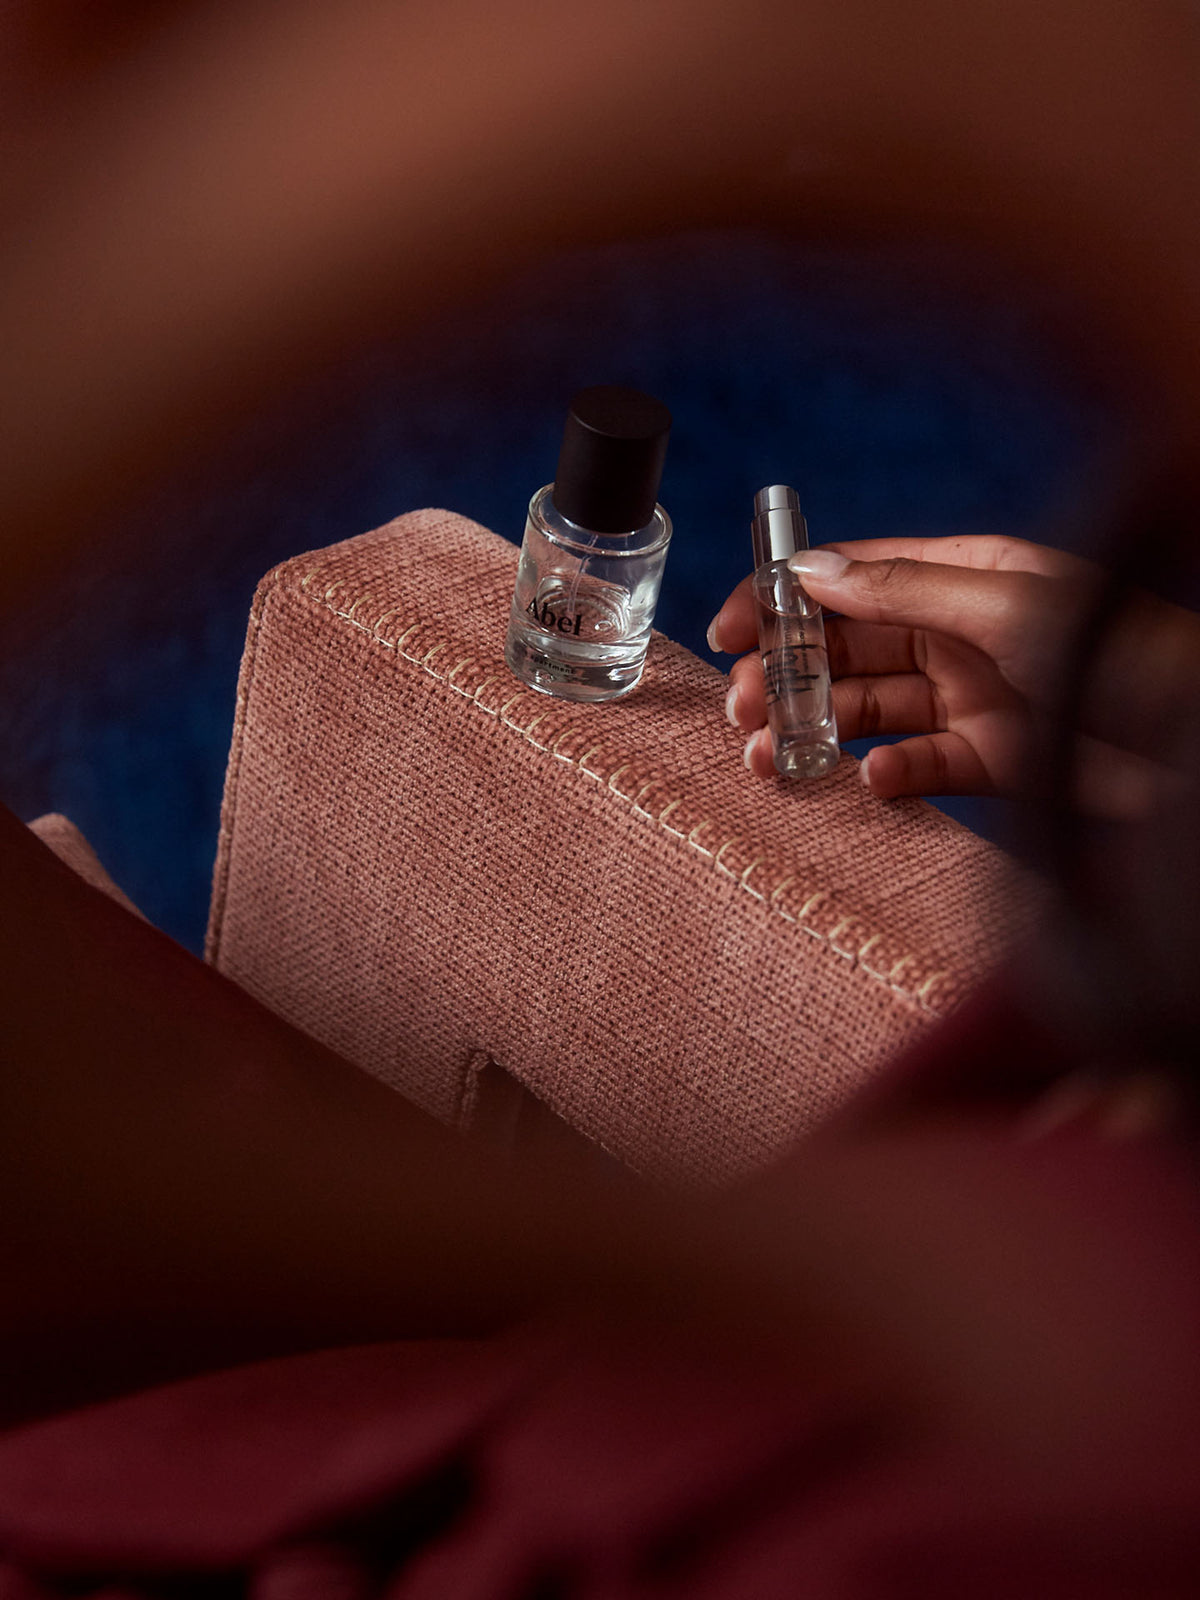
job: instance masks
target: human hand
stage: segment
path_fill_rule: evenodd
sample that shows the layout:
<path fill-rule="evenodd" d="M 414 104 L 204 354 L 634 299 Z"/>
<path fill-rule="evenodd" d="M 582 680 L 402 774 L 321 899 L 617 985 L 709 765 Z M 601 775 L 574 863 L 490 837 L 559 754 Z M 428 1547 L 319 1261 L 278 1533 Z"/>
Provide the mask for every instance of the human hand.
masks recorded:
<path fill-rule="evenodd" d="M 1014 537 L 880 538 L 800 553 L 792 561 L 812 597 L 839 614 L 826 619 L 835 711 L 841 740 L 893 733 L 912 735 L 896 745 L 875 747 L 862 765 L 863 780 L 876 796 L 1010 792 L 1019 785 L 1037 720 L 1049 713 L 1060 678 L 1059 663 L 1097 580 L 1091 563 Z M 748 651 L 733 667 L 726 709 L 732 723 L 750 734 L 746 763 L 760 777 L 773 773 L 750 577 L 724 603 L 709 631 L 710 646 L 730 653 Z M 1113 784 L 1132 758 L 1096 752 Z"/>

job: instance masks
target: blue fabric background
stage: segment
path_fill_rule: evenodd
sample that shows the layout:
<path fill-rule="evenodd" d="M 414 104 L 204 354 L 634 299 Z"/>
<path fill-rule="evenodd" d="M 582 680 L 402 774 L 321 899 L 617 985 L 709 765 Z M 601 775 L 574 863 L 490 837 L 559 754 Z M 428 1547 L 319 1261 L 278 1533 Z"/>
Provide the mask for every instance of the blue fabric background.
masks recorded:
<path fill-rule="evenodd" d="M 665 399 L 676 418 L 662 493 L 676 530 L 656 624 L 700 654 L 711 615 L 748 568 L 748 516 L 754 489 L 771 480 L 796 484 L 816 542 L 893 534 L 1007 530 L 1037 538 L 1104 453 L 1108 419 L 1101 401 L 1062 357 L 1049 330 L 1053 309 L 1033 296 L 983 288 L 943 249 L 816 248 L 753 234 L 707 234 L 634 242 L 558 257 L 439 324 L 355 357 L 243 430 L 237 440 L 156 492 L 78 564 L 66 586 L 14 632 L 0 666 L 4 729 L 0 797 L 26 818 L 48 809 L 67 811 L 89 836 L 114 875 L 155 922 L 193 949 L 202 942 L 238 663 L 253 584 L 276 560 L 368 529 L 414 506 L 446 505 L 519 541 L 529 495 L 552 476 L 565 405 L 576 388 L 593 382 L 629 382 Z M 948 804 L 967 824 L 1001 837 L 1006 823 L 998 801 Z"/>

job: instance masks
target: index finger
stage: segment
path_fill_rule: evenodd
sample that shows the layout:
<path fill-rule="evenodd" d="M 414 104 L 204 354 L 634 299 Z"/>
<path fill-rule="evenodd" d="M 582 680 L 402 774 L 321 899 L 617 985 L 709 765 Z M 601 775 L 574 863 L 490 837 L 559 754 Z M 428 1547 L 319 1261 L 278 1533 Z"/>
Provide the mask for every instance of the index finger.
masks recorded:
<path fill-rule="evenodd" d="M 984 571 L 1022 572 L 1051 577 L 1082 577 L 1095 570 L 1093 564 L 1083 558 L 1027 540 L 1007 535 L 946 535 L 888 537 L 824 543 L 813 548 L 827 549 L 857 561 L 900 559 L 923 561 Z"/>
<path fill-rule="evenodd" d="M 826 543 L 812 547 L 831 551 L 855 561 L 912 560 L 982 571 L 1017 572 L 1049 577 L 1082 577 L 1096 569 L 1084 558 L 1008 535 L 936 535 L 889 537 Z M 708 631 L 709 648 L 715 651 L 739 654 L 754 648 L 758 640 L 750 575 L 739 583 L 718 611 Z"/>

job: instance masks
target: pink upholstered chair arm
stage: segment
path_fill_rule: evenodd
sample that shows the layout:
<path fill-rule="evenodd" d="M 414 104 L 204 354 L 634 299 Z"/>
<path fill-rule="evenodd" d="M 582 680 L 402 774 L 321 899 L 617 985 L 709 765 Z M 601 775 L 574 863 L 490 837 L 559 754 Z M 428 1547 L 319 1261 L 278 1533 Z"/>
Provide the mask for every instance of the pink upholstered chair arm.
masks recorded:
<path fill-rule="evenodd" d="M 851 758 L 821 783 L 760 782 L 742 768 L 740 740 L 722 716 L 723 675 L 662 636 L 655 636 L 642 685 L 625 700 L 600 706 L 565 703 L 525 689 L 504 667 L 502 647 L 517 550 L 453 513 L 422 510 L 357 539 L 286 562 L 262 581 L 255 600 L 243 663 L 215 879 L 208 952 L 215 965 L 284 1016 L 447 1121 L 469 1121 L 497 1075 L 634 1168 L 665 1177 L 713 1181 L 748 1169 L 825 1116 L 895 1051 L 952 1009 L 1003 953 L 1028 899 L 1001 853 L 921 801 L 879 802 L 864 791 Z"/>

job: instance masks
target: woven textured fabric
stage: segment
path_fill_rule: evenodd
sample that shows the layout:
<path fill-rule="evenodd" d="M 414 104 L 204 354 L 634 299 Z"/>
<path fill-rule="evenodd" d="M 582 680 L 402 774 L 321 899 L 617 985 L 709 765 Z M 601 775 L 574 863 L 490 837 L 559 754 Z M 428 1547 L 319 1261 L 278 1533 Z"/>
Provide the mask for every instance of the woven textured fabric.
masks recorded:
<path fill-rule="evenodd" d="M 250 620 L 224 804 L 208 944 L 209 960 L 276 1011 L 449 1122 L 461 1119 L 481 1062 L 495 1062 L 570 1125 L 636 1169 L 669 1179 L 721 1180 L 756 1166 L 828 1113 L 915 1034 L 949 1011 L 999 958 L 1027 912 L 1028 896 L 1004 855 L 921 801 L 879 802 L 864 791 L 851 758 L 821 783 L 762 782 L 742 767 L 742 739 L 723 718 L 724 676 L 657 634 L 640 687 L 609 705 L 573 705 L 524 688 L 504 667 L 502 647 L 518 552 L 492 533 L 447 511 L 420 511 L 364 536 L 284 563 L 260 584 Z"/>

